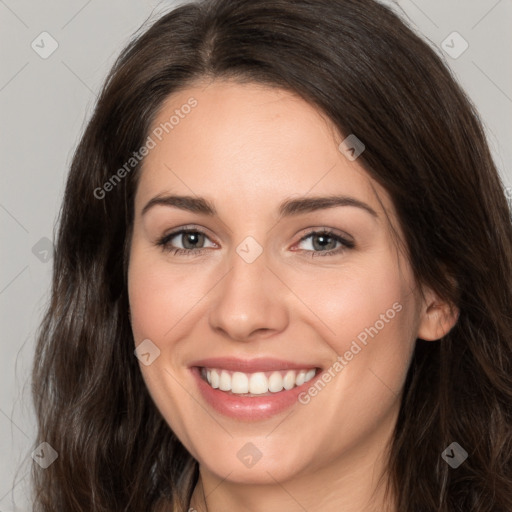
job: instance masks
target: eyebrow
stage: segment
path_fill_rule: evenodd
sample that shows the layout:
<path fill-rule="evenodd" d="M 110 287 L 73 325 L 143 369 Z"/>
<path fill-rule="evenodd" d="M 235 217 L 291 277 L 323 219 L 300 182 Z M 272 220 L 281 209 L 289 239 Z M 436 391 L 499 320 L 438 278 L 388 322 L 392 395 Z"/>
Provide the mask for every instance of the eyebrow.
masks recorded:
<path fill-rule="evenodd" d="M 373 217 L 378 218 L 377 212 L 367 204 L 353 197 L 341 195 L 322 196 L 285 200 L 279 207 L 278 212 L 279 218 L 293 216 L 320 210 L 343 206 L 350 206 L 360 208 L 372 215 Z M 217 212 L 215 206 L 205 198 L 199 197 L 175 195 L 161 195 L 153 198 L 146 204 L 142 210 L 141 215 L 143 215 L 154 206 L 159 205 L 178 208 L 179 209 L 209 216 L 216 216 Z"/>

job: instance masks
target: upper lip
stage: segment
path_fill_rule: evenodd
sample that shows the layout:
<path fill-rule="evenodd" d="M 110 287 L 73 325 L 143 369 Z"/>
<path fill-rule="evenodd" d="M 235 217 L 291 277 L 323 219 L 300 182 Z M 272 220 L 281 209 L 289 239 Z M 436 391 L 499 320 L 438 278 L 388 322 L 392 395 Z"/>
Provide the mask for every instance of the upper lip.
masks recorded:
<path fill-rule="evenodd" d="M 209 358 L 195 361 L 190 364 L 191 367 L 200 367 L 222 369 L 233 371 L 239 371 L 245 373 L 263 372 L 277 370 L 300 369 L 306 369 L 317 368 L 320 366 L 309 363 L 299 363 L 271 358 L 243 359 L 232 357 L 217 357 L 215 358 Z"/>

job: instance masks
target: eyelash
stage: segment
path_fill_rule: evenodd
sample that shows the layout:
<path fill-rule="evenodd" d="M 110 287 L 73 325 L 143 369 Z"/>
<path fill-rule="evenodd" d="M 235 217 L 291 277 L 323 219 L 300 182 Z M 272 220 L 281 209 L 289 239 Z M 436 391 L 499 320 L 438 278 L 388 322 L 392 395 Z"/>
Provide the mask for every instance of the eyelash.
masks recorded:
<path fill-rule="evenodd" d="M 341 247 L 326 251 L 302 250 L 311 257 L 324 256 L 334 256 L 340 254 L 348 249 L 353 249 L 355 246 L 354 242 L 350 241 L 335 233 L 326 229 L 322 229 L 320 230 L 311 230 L 299 240 L 299 243 L 314 235 L 326 236 L 335 240 L 336 241 L 341 243 Z M 185 228 L 170 233 L 157 240 L 156 245 L 162 248 L 163 251 L 170 252 L 174 255 L 199 256 L 209 249 L 208 248 L 190 249 L 173 248 L 169 246 L 170 240 L 179 235 L 185 234 L 196 233 L 202 234 L 207 237 L 206 233 L 199 229 Z"/>

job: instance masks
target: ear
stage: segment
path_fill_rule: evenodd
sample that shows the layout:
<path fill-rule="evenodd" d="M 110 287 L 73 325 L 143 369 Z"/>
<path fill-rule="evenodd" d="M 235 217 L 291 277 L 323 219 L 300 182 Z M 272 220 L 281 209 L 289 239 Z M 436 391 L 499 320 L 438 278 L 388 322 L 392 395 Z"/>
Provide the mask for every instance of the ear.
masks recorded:
<path fill-rule="evenodd" d="M 439 340 L 449 332 L 457 322 L 459 315 L 459 309 L 454 305 L 440 299 L 432 290 L 427 289 L 421 310 L 417 335 L 418 338 L 428 341 L 432 341 Z"/>

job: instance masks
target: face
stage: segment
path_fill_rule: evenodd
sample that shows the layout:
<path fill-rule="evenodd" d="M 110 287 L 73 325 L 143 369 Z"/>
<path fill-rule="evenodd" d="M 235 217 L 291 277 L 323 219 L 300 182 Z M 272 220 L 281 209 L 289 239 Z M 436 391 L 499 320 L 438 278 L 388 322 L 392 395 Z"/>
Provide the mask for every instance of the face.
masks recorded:
<path fill-rule="evenodd" d="M 214 81 L 170 95 L 155 121 L 135 198 L 135 215 L 128 278 L 133 335 L 142 357 L 141 371 L 156 406 L 187 449 L 210 472 L 237 482 L 271 482 L 308 474 L 376 452 L 389 437 L 398 412 L 400 395 L 418 332 L 421 307 L 410 266 L 396 248 L 388 221 L 397 225 L 394 208 L 386 192 L 337 147 L 344 138 L 318 110 L 292 93 L 253 84 Z"/>

